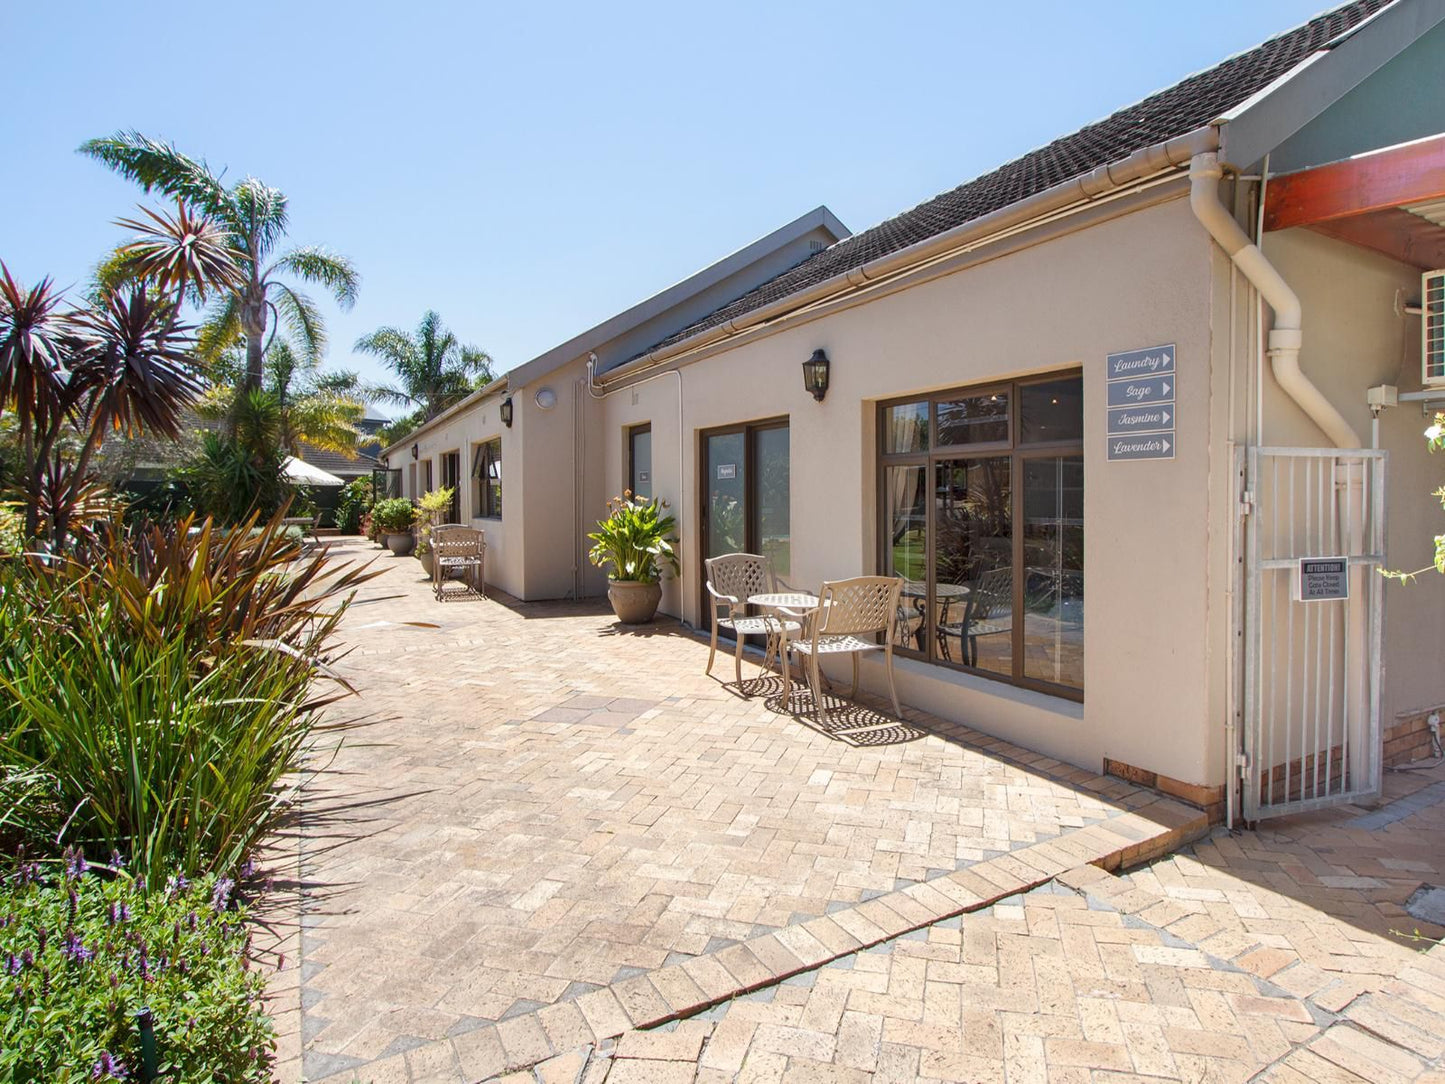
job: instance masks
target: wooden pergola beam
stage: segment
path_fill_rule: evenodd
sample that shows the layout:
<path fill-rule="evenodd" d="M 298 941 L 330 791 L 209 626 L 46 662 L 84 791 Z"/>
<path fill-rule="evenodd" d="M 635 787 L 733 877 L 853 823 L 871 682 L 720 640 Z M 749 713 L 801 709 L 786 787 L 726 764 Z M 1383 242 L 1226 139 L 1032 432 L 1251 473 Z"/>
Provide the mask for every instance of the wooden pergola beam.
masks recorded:
<path fill-rule="evenodd" d="M 1266 231 L 1313 225 L 1428 200 L 1445 198 L 1445 134 L 1362 156 L 1270 179 L 1266 191 L 1264 222 Z"/>

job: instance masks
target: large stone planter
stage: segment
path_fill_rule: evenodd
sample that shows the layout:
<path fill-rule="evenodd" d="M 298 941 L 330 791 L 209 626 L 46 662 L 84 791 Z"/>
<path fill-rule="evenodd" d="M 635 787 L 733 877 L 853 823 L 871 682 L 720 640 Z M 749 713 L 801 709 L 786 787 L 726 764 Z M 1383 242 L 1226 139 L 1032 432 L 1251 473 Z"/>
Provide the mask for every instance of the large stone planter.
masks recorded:
<path fill-rule="evenodd" d="M 415 554 L 421 565 L 427 578 L 431 578 L 434 573 L 434 562 L 433 564 L 434 550 L 429 546 L 424 550 L 420 551 Z"/>
<path fill-rule="evenodd" d="M 387 532 L 384 536 L 386 545 L 393 555 L 400 557 L 410 556 L 415 546 L 415 537 L 411 532 L 397 533 Z"/>
<path fill-rule="evenodd" d="M 661 584 L 654 582 L 622 581 L 609 581 L 608 598 L 620 623 L 632 625 L 645 624 L 653 620 L 662 596 Z"/>

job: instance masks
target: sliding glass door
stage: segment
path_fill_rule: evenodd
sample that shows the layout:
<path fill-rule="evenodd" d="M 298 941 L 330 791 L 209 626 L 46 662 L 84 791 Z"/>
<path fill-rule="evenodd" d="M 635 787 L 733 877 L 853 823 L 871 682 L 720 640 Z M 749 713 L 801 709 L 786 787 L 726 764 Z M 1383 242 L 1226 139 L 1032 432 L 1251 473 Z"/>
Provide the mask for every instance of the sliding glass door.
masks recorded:
<path fill-rule="evenodd" d="M 761 553 L 771 558 L 776 575 L 787 577 L 790 567 L 790 447 L 788 422 L 783 419 L 712 430 L 702 433 L 700 491 L 702 558 L 735 552 Z"/>

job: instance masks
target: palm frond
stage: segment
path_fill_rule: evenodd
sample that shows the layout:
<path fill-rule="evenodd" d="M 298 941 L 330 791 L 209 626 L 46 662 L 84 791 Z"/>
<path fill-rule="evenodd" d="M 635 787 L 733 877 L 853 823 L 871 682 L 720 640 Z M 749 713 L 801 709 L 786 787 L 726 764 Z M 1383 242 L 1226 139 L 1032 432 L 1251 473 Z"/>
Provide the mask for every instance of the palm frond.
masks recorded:
<path fill-rule="evenodd" d="M 279 189 L 275 189 L 252 177 L 248 177 L 236 185 L 232 192 L 238 223 L 237 231 L 247 240 L 251 252 L 257 261 L 263 260 L 286 231 L 288 221 L 287 198 Z"/>
<path fill-rule="evenodd" d="M 350 308 L 356 300 L 360 279 L 352 263 L 345 257 L 318 246 L 303 246 L 291 250 L 280 257 L 266 275 L 268 279 L 273 271 L 290 272 L 305 281 L 325 286 L 343 308 Z"/>
<path fill-rule="evenodd" d="M 326 347 L 326 337 L 322 318 L 313 301 L 306 295 L 283 283 L 273 282 L 268 285 L 275 289 L 274 303 L 279 317 L 298 344 L 303 357 L 309 361 L 319 359 Z"/>
<path fill-rule="evenodd" d="M 179 152 L 175 147 L 132 130 L 118 132 L 111 136 L 89 140 L 81 145 L 78 152 L 102 163 L 119 175 L 138 183 L 145 192 L 156 191 L 185 200 L 207 213 L 234 227 L 233 212 L 229 195 L 219 179 L 203 161 L 197 161 Z"/>
<path fill-rule="evenodd" d="M 480 380 L 480 386 L 490 382 L 495 378 L 492 357 L 482 348 L 472 345 L 461 345 L 460 350 L 460 363 L 464 371 L 477 376 Z"/>
<path fill-rule="evenodd" d="M 377 357 L 400 375 L 404 371 L 408 371 L 416 366 L 416 347 L 409 334 L 395 327 L 382 327 L 367 335 L 358 338 L 354 345 L 353 350 Z"/>

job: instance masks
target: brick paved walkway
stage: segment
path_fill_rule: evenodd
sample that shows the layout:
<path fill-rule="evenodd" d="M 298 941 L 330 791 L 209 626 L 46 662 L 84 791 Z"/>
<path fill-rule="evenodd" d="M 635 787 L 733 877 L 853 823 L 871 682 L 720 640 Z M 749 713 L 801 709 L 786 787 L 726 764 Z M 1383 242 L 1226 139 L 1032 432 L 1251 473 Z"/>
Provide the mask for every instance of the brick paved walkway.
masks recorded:
<path fill-rule="evenodd" d="M 371 583 L 343 626 L 350 653 L 338 666 L 362 694 L 342 707 L 372 717 L 305 792 L 307 824 L 299 844 L 301 934 L 288 933 L 282 904 L 275 909 L 285 962 L 274 978 L 272 1003 L 282 1034 L 283 1080 L 474 1080 L 571 1050 L 577 1055 L 631 1029 L 668 1020 L 1039 884 L 1078 864 L 1131 862 L 1166 850 L 1202 826 L 1197 812 L 1120 781 L 1077 770 L 917 712 L 901 724 L 869 706 L 834 706 L 824 733 L 779 710 L 776 678 L 765 678 L 747 700 L 732 687 L 730 659 L 705 678 L 706 646 L 671 623 L 638 634 L 621 629 L 596 605 L 434 602 L 414 560 L 379 557 L 386 575 Z M 343 542 L 342 551 L 369 557 L 375 549 Z"/>
<path fill-rule="evenodd" d="M 1257 832 L 1215 832 L 1209 840 L 1118 877 L 1091 866 L 1065 871 L 1049 884 L 848 956 L 687 1019 L 565 1052 L 505 1081 L 666 1082 L 919 1082 L 1267 1081 L 1275 1084 L 1445 1082 L 1445 946 L 1430 949 L 1398 935 L 1415 931 L 1439 939 L 1445 930 L 1412 918 L 1400 907 L 1420 884 L 1445 880 L 1445 803 L 1438 796 L 1445 768 L 1387 778 L 1387 795 L 1398 799 L 1373 812 L 1349 808 L 1276 822 Z"/>

